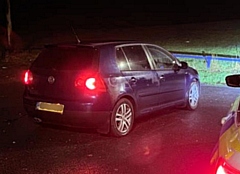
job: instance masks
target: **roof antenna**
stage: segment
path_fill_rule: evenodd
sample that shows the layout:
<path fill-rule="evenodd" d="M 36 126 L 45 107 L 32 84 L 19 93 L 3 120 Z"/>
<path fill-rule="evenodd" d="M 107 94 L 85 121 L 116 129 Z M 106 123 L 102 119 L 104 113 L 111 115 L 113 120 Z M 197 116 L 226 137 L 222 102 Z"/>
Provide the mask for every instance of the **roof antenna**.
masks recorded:
<path fill-rule="evenodd" d="M 79 45 L 81 41 L 80 40 L 78 37 L 78 36 L 73 27 L 71 26 L 73 33 L 77 40 L 77 42 Z"/>

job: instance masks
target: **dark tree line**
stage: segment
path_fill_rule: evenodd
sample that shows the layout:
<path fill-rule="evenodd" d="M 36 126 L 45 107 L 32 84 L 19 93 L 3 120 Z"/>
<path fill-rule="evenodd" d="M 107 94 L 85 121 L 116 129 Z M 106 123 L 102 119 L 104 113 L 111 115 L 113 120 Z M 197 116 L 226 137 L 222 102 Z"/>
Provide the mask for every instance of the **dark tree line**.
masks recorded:
<path fill-rule="evenodd" d="M 5 15 L 4 15 L 6 19 L 5 21 L 6 23 L 6 29 L 3 27 L 0 28 L 0 57 L 1 59 L 5 59 L 7 50 L 8 51 L 10 51 L 12 50 L 11 37 L 12 32 L 12 28 L 11 13 L 10 0 L 7 0 L 1 4 L 3 4 L 3 12 L 5 12 Z"/>

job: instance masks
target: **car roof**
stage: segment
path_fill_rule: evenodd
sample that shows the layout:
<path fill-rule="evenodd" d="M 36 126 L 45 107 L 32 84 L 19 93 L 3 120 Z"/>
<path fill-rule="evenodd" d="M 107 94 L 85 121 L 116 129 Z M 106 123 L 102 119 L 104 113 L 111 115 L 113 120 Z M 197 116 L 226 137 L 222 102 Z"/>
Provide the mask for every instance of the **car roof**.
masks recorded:
<path fill-rule="evenodd" d="M 84 41 L 79 44 L 88 45 L 96 46 L 107 45 L 114 45 L 125 44 L 132 43 L 136 43 L 136 41 L 132 40 L 93 40 L 95 41 L 91 40 L 93 41 Z"/>
<path fill-rule="evenodd" d="M 141 42 L 133 40 L 84 40 L 86 41 L 82 41 L 79 43 L 63 43 L 51 44 L 45 45 L 46 48 L 51 47 L 56 47 L 60 46 L 64 47 L 64 46 L 68 47 L 71 46 L 76 47 L 80 46 L 79 47 L 83 46 L 98 47 L 109 45 L 107 46 L 113 46 L 125 44 L 143 44 L 143 42 Z"/>

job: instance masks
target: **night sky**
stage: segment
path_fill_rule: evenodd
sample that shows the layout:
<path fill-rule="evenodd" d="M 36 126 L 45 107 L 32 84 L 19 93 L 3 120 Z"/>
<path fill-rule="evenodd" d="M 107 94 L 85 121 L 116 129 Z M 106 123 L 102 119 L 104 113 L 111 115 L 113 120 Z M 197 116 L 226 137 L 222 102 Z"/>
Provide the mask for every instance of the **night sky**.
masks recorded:
<path fill-rule="evenodd" d="M 214 2 L 210 1 L 180 0 L 181 1 L 174 0 L 140 1 L 123 0 L 113 1 L 96 1 L 88 0 L 84 1 L 80 0 L 11 0 L 11 14 L 14 28 L 19 28 L 23 25 L 27 25 L 51 17 L 61 15 L 79 16 L 79 24 L 83 18 L 88 22 L 88 24 L 92 23 L 97 19 L 105 23 L 118 20 L 125 21 L 134 25 L 160 25 L 165 24 L 169 25 L 183 23 L 206 22 L 219 20 L 240 19 L 240 6 L 238 2 L 228 1 L 218 1 Z M 0 0 L 0 25 L 6 26 L 6 0 Z"/>

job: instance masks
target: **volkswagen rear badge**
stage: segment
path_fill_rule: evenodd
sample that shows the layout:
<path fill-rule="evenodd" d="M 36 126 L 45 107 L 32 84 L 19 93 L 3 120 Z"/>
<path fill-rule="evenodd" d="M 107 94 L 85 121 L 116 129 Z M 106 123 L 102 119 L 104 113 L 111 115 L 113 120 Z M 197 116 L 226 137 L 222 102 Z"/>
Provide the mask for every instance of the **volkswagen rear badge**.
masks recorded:
<path fill-rule="evenodd" d="M 55 82 L 55 78 L 53 76 L 49 76 L 48 79 L 49 84 L 53 84 Z"/>

